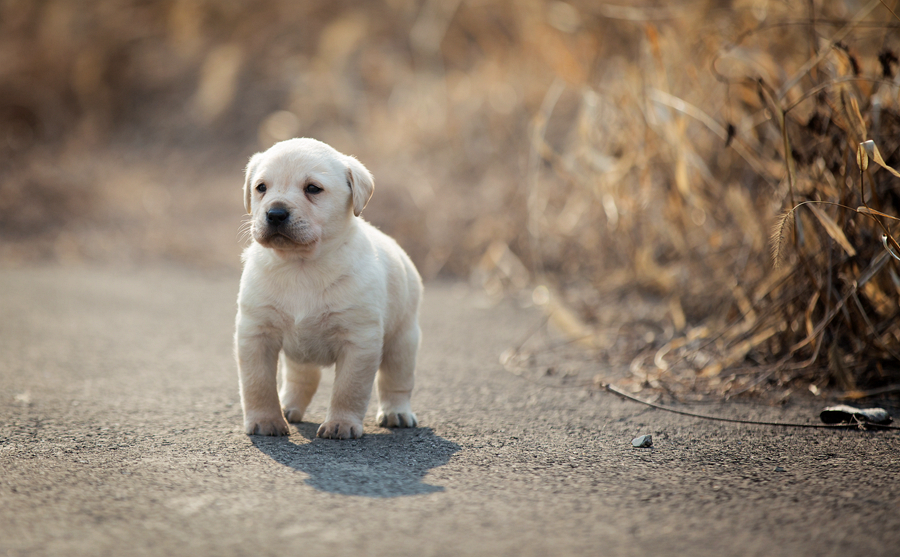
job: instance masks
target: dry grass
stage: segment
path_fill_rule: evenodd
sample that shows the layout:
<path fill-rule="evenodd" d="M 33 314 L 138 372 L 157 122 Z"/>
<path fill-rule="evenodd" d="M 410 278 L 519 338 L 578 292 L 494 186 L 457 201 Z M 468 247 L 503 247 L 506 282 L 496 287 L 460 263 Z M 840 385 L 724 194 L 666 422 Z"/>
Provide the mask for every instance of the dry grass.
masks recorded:
<path fill-rule="evenodd" d="M 850 14 L 848 5 L 806 6 L 799 15 L 776 5 L 763 22 L 729 20 L 731 30 L 713 29 L 713 18 L 646 25 L 644 67 L 629 85 L 627 77 L 612 86 L 583 89 L 581 114 L 591 118 L 562 150 L 549 148 L 541 135 L 549 110 L 536 116 L 532 152 L 552 166 L 552 174 L 534 165 L 530 227 L 537 249 L 538 265 L 557 282 L 572 304 L 588 302 L 583 312 L 586 323 L 597 321 L 601 330 L 610 324 L 592 313 L 603 304 L 590 301 L 595 292 L 620 292 L 635 286 L 660 296 L 668 307 L 668 324 L 630 364 L 638 383 L 678 391 L 712 389 L 730 396 L 800 381 L 856 392 L 860 386 L 896 381 L 898 374 L 898 296 L 900 284 L 882 238 L 896 248 L 897 178 L 890 172 L 861 172 L 856 160 L 861 141 L 872 140 L 886 153 L 883 167 L 897 165 L 900 129 L 896 73 L 897 21 L 880 2 L 871 2 Z M 781 209 L 772 242 L 775 268 L 766 261 L 765 227 Z M 705 40 L 680 48 L 675 38 L 706 25 Z M 614 129 L 606 130 L 611 118 L 596 115 L 599 106 L 614 115 Z M 613 343 L 608 334 L 595 336 L 601 348 Z M 590 293 L 585 294 L 583 276 L 593 277 Z"/>
<path fill-rule="evenodd" d="M 9 2 L 0 7 L 0 121 L 6 134 L 0 144 L 0 254 L 5 260 L 62 259 L 172 258 L 236 266 L 240 172 L 247 154 L 293 135 L 315 136 L 361 158 L 373 171 L 379 185 L 366 217 L 402 241 L 426 277 L 468 276 L 493 295 L 525 290 L 551 311 L 556 325 L 602 353 L 603 362 L 627 362 L 635 385 L 736 394 L 800 382 L 851 390 L 899 381 L 898 266 L 881 241 L 900 255 L 895 239 L 899 179 L 873 161 L 863 173 L 856 162 L 859 144 L 871 139 L 888 167 L 900 167 L 899 24 L 894 0 L 781 2 L 756 0 L 635 3 L 400 0 L 358 3 L 267 0 L 251 4 L 196 0 L 59 2 Z"/>

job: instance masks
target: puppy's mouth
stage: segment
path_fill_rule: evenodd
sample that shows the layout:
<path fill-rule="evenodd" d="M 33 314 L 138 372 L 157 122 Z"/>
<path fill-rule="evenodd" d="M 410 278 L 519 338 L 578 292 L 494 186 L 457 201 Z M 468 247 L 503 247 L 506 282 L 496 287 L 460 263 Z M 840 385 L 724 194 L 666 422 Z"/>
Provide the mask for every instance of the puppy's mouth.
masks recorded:
<path fill-rule="evenodd" d="M 318 241 L 316 235 L 306 227 L 287 229 L 280 227 L 275 227 L 266 226 L 262 227 L 254 227 L 253 236 L 257 242 L 265 247 L 283 250 L 308 250 L 313 248 Z"/>

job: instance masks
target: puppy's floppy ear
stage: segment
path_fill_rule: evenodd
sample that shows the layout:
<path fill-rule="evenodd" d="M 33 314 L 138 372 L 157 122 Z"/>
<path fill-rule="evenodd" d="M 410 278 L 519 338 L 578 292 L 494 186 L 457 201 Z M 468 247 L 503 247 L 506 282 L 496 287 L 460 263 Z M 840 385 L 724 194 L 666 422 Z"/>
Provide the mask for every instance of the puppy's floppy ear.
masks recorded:
<path fill-rule="evenodd" d="M 374 189 L 374 178 L 364 165 L 355 158 L 351 156 L 346 156 L 347 172 L 347 180 L 351 190 L 354 215 L 359 216 L 372 196 Z"/>
<path fill-rule="evenodd" d="M 245 179 L 243 188 L 245 209 L 249 215 L 251 212 L 251 202 L 252 194 L 251 181 L 254 173 L 261 159 L 262 153 L 255 153 L 250 159 L 246 168 L 245 175 Z"/>

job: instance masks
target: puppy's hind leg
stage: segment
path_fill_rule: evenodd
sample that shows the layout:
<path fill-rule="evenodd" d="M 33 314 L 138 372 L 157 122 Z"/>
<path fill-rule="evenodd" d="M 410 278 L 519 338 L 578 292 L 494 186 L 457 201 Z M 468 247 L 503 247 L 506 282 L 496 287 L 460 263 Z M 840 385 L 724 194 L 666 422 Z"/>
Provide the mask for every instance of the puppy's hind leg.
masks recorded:
<path fill-rule="evenodd" d="M 382 427 L 418 427 L 417 418 L 411 408 L 411 395 L 414 385 L 414 376 L 420 337 L 420 330 L 417 322 L 413 322 L 407 329 L 385 344 L 382 363 L 377 376 L 377 387 L 379 404 L 376 422 Z"/>
<path fill-rule="evenodd" d="M 321 375 L 321 370 L 319 366 L 310 364 L 301 364 L 293 361 L 282 352 L 280 359 L 282 378 L 279 396 L 284 415 L 288 422 L 293 423 L 301 422 L 307 408 L 318 386 Z"/>

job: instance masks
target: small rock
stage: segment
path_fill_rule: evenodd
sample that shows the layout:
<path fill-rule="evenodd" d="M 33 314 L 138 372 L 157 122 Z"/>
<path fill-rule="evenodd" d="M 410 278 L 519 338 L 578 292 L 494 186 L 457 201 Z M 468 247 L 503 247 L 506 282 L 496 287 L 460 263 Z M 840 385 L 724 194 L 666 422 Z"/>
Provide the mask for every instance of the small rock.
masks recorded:
<path fill-rule="evenodd" d="M 778 466 L 773 470 L 776 472 L 783 472 L 786 470 L 782 467 Z"/>
<path fill-rule="evenodd" d="M 638 448 L 646 448 L 652 446 L 652 436 L 648 434 L 649 435 L 643 435 L 636 438 L 632 440 L 633 447 Z"/>

